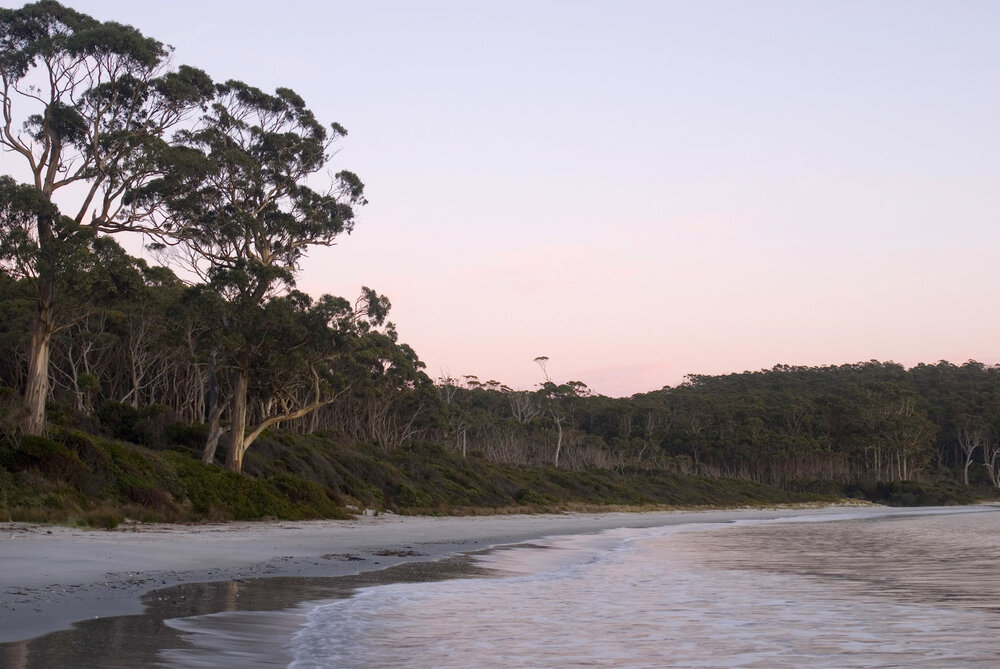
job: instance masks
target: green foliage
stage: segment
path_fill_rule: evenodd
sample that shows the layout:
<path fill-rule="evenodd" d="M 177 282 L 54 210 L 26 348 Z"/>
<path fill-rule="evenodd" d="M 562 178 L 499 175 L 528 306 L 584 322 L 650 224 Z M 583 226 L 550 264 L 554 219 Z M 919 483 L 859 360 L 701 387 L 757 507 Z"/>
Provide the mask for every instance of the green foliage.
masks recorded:
<path fill-rule="evenodd" d="M 67 430 L 54 433 L 51 438 L 25 436 L 0 442 L 0 516 L 40 520 L 81 521 L 106 526 L 127 516 L 138 520 L 167 521 L 207 519 L 248 520 L 267 518 L 297 519 L 347 517 L 332 493 L 320 483 L 289 472 L 254 479 L 199 462 L 177 451 L 155 452 L 127 443 Z"/>
<path fill-rule="evenodd" d="M 100 425 L 107 430 L 112 437 L 125 441 L 154 448 L 162 448 L 172 443 L 167 428 L 174 422 L 167 408 L 161 405 L 151 405 L 140 408 L 106 399 L 97 409 L 95 415 Z"/>
<path fill-rule="evenodd" d="M 185 487 L 194 513 L 200 517 L 221 520 L 257 520 L 265 518 L 297 519 L 314 518 L 343 518 L 347 516 L 320 484 L 289 473 L 267 478 L 252 478 L 199 462 L 178 454 L 169 455 Z"/>
<path fill-rule="evenodd" d="M 281 433 L 263 439 L 247 463 L 247 474 L 238 474 L 198 461 L 189 449 L 157 451 L 72 430 L 56 430 L 48 437 L 6 437 L 0 446 L 0 517 L 82 523 L 111 527 L 127 518 L 149 521 L 346 518 L 343 505 L 408 513 L 465 513 L 490 509 L 544 511 L 578 508 L 737 506 L 832 500 L 844 495 L 895 505 L 932 505 L 969 503 L 990 494 L 990 488 L 969 488 L 952 483 L 885 482 L 844 485 L 834 481 L 803 483 L 791 491 L 743 480 L 684 475 L 653 468 L 570 470 L 546 466 L 519 466 L 494 463 L 477 456 L 464 457 L 430 442 L 417 442 L 388 452 L 331 441 L 329 437 Z"/>
<path fill-rule="evenodd" d="M 57 479 L 62 478 L 70 474 L 81 464 L 75 453 L 59 443 L 44 437 L 26 435 L 21 437 L 15 442 L 11 438 L 6 439 L 0 452 L 0 462 L 10 471 L 15 472 L 33 469 Z"/>
<path fill-rule="evenodd" d="M 134 193 L 135 202 L 143 205 L 162 200 L 173 215 L 189 223 L 176 234 L 200 256 L 212 285 L 225 294 L 236 307 L 256 309 L 274 285 L 294 285 L 293 272 L 309 245 L 331 245 L 336 237 L 353 229 L 354 207 L 364 203 L 363 185 L 354 173 L 340 171 L 325 194 L 307 187 L 305 178 L 327 166 L 329 144 L 347 133 L 335 123 L 329 132 L 306 106 L 302 98 L 288 88 L 278 88 L 273 95 L 245 83 L 233 80 L 216 85 L 210 108 L 197 127 L 177 134 L 184 151 L 187 182 L 176 183 L 178 171 L 168 172 Z"/>
<path fill-rule="evenodd" d="M 946 506 L 972 504 L 986 499 L 998 497 L 996 489 L 988 487 L 971 487 L 952 482 L 929 483 L 910 481 L 894 481 L 892 482 L 869 482 L 858 484 L 851 484 L 845 487 L 844 492 L 847 496 L 859 498 L 891 506 Z"/>
<path fill-rule="evenodd" d="M 802 493 L 791 493 L 753 483 L 681 476 L 662 471 L 648 470 L 621 473 L 608 470 L 568 471 L 549 466 L 531 467 L 501 465 L 476 457 L 465 458 L 429 442 L 419 442 L 385 453 L 331 443 L 317 436 L 289 436 L 280 445 L 266 439 L 247 464 L 247 470 L 263 477 L 288 466 L 303 475 L 317 475 L 319 461 L 332 466 L 332 472 L 337 495 L 348 503 L 369 508 L 383 508 L 406 513 L 445 513 L 468 509 L 495 509 L 556 510 L 567 505 L 729 505 L 764 504 L 833 498 Z"/>

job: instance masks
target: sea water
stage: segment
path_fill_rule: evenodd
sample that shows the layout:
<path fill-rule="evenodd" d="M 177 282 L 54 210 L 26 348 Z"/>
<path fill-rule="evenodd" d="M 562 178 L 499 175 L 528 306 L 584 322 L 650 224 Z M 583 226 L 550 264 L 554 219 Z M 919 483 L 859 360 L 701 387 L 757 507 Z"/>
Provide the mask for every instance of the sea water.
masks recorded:
<path fill-rule="evenodd" d="M 1000 512 L 980 510 L 881 516 L 868 510 L 784 521 L 758 521 L 621 530 L 549 540 L 481 556 L 481 562 L 496 570 L 497 577 L 377 586 L 361 590 L 349 598 L 311 604 L 298 613 L 297 628 L 283 650 L 293 669 L 341 667 L 795 667 L 1000 667 Z"/>

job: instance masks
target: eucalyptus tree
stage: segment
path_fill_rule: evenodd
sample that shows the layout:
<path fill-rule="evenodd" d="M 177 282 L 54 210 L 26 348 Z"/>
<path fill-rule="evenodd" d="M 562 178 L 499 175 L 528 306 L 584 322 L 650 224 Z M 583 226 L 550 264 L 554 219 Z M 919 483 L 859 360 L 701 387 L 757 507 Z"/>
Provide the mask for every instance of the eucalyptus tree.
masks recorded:
<path fill-rule="evenodd" d="M 395 333 L 391 329 L 387 332 L 374 331 L 367 333 L 357 339 L 352 357 L 360 372 L 350 375 L 355 385 L 351 399 L 361 427 L 360 437 L 377 445 L 387 452 L 410 441 L 442 422 L 441 401 L 430 379 L 422 370 L 424 366 L 415 353 L 408 345 L 397 342 Z"/>
<path fill-rule="evenodd" d="M 49 220 L 52 229 L 62 231 L 69 221 L 60 215 L 57 207 L 32 186 L 20 184 L 10 177 L 3 174 L 0 178 L 0 272 L 6 283 L 2 303 L 3 352 L 9 356 L 4 365 L 3 382 L 14 387 L 26 387 L 25 362 L 32 357 L 27 334 L 31 329 L 31 308 L 34 296 L 38 294 L 37 268 L 44 257 L 48 257 L 50 265 L 55 266 L 60 259 L 48 246 L 42 250 L 34 240 L 34 229 L 40 217 Z M 18 407 L 18 422 L 24 422 L 27 417 L 23 407 Z M 47 373 L 48 346 L 44 352 Z M 76 254 L 63 253 L 64 259 Z"/>
<path fill-rule="evenodd" d="M 183 120 L 188 111 L 202 103 L 212 84 L 203 72 L 189 67 L 168 68 L 169 48 L 129 26 L 98 20 L 50 0 L 44 0 L 16 9 L 0 9 L 0 147 L 21 160 L 26 181 L 44 201 L 52 202 L 58 192 L 65 218 L 54 209 L 38 208 L 26 243 L 36 247 L 32 267 L 37 295 L 24 395 L 28 413 L 23 429 L 35 435 L 43 430 L 49 385 L 48 367 L 51 341 L 58 324 L 55 308 L 62 265 L 61 252 L 80 236 L 129 230 L 158 234 L 168 232 L 169 223 L 129 204 L 129 192 L 168 170 L 173 153 L 164 135 Z"/>
<path fill-rule="evenodd" d="M 929 462 L 937 428 L 926 416 L 920 405 L 920 397 L 914 391 L 902 384 L 889 382 L 866 382 L 860 392 L 858 414 L 867 442 L 866 446 L 869 474 L 874 473 L 879 480 L 909 480 Z"/>
<path fill-rule="evenodd" d="M 138 357 L 155 357 L 162 354 L 134 338 L 120 337 L 117 321 L 126 320 L 143 309 L 150 311 L 151 302 L 142 291 L 148 277 L 152 275 L 173 275 L 163 268 L 150 268 L 144 261 L 130 257 L 111 237 L 97 235 L 88 230 L 77 230 L 66 237 L 61 245 L 41 247 L 32 240 L 38 216 L 49 217 L 54 231 L 74 230 L 73 220 L 59 214 L 56 206 L 32 186 L 18 184 L 9 177 L 0 175 L 0 270 L 37 295 L 39 282 L 38 267 L 43 264 L 52 271 L 50 284 L 62 298 L 50 306 L 52 330 L 49 345 L 48 382 L 71 393 L 77 410 L 88 411 L 91 407 L 90 398 L 102 378 L 111 381 L 117 362 L 131 360 L 133 374 L 118 385 L 135 407 L 139 402 L 140 379 L 150 367 L 140 368 Z M 21 332 L 27 332 L 25 319 L 18 318 Z"/>
<path fill-rule="evenodd" d="M 341 298 L 323 297 L 328 303 L 330 330 L 334 337 L 334 344 L 326 361 L 331 376 L 343 390 L 338 402 L 327 404 L 313 415 L 315 427 L 327 430 L 346 440 L 372 443 L 387 452 L 415 438 L 449 427 L 446 406 L 413 349 L 399 341 L 394 326 L 385 320 L 389 305 L 388 300 L 365 287 L 360 298 L 351 306 Z"/>
<path fill-rule="evenodd" d="M 969 472 L 975 451 L 980 448 L 987 449 L 986 443 L 988 434 L 986 424 L 978 417 L 967 414 L 963 414 L 959 419 L 956 427 L 957 439 L 964 457 L 963 472 L 963 482 L 967 487 L 969 483 Z"/>
<path fill-rule="evenodd" d="M 442 420 L 445 433 L 454 433 L 454 442 L 456 449 L 462 452 L 464 458 L 467 454 L 467 434 L 470 427 L 463 404 L 464 393 L 460 392 L 459 380 L 449 374 L 443 374 L 437 379 L 436 388 L 443 403 Z"/>
<path fill-rule="evenodd" d="M 1000 488 L 1000 439 L 992 438 L 983 443 L 983 463 L 994 486 Z"/>
<path fill-rule="evenodd" d="M 543 374 L 544 381 L 540 386 L 538 393 L 547 408 L 557 431 L 557 441 L 553 461 L 554 467 L 559 467 L 560 457 L 564 439 L 564 430 L 563 425 L 570 417 L 571 401 L 575 398 L 589 395 L 590 391 L 585 384 L 579 381 L 571 381 L 561 384 L 554 383 L 547 372 L 547 365 L 549 358 L 545 356 L 538 356 L 533 360 L 540 368 Z"/>
<path fill-rule="evenodd" d="M 301 292 L 294 291 L 289 294 L 268 299 L 251 324 L 245 321 L 241 325 L 251 327 L 245 340 L 255 340 L 252 349 L 243 348 L 240 353 L 252 352 L 246 363 L 254 370 L 253 378 L 248 376 L 245 399 L 254 398 L 254 407 L 244 403 L 245 411 L 242 421 L 235 420 L 230 423 L 230 438 L 235 434 L 239 441 L 234 444 L 232 438 L 226 456 L 226 465 L 237 472 L 241 470 L 244 455 L 254 441 L 268 428 L 304 416 L 336 398 L 336 383 L 332 382 L 328 364 L 325 369 L 323 364 L 336 350 L 335 333 L 330 330 L 322 304 L 319 309 L 314 308 L 311 299 Z M 211 461 L 207 449 L 203 459 Z"/>
<path fill-rule="evenodd" d="M 271 94 L 236 80 L 217 85 L 211 105 L 197 126 L 176 134 L 180 145 L 202 156 L 201 162 L 191 159 L 186 168 L 152 183 L 135 201 L 146 208 L 178 190 L 177 178 L 198 178 L 197 186 L 188 188 L 184 197 L 170 199 L 166 208 L 172 218 L 184 222 L 172 251 L 217 290 L 228 304 L 229 364 L 233 371 L 229 409 L 230 425 L 227 464 L 239 472 L 246 447 L 247 399 L 253 360 L 263 349 L 252 333 L 266 320 L 264 312 L 267 301 L 294 286 L 295 272 L 310 246 L 333 246 L 340 235 L 352 231 L 355 207 L 365 203 L 362 182 L 354 173 L 342 170 L 326 180 L 321 191 L 312 188 L 310 178 L 329 167 L 330 145 L 347 134 L 337 122 L 324 127 L 295 92 L 283 87 Z M 315 408 L 316 401 L 281 412 L 281 416 Z"/>
<path fill-rule="evenodd" d="M 71 280 L 62 292 L 58 312 L 70 315 L 61 317 L 53 339 L 50 369 L 53 383 L 72 394 L 77 409 L 89 413 L 94 394 L 136 407 L 156 402 L 161 397 L 162 380 L 167 372 L 169 352 L 163 341 L 163 305 L 170 298 L 165 295 L 160 281 L 173 276 L 164 268 L 148 266 L 145 261 L 130 256 L 109 236 L 94 236 L 73 268 L 65 274 Z"/>
<path fill-rule="evenodd" d="M 527 424 L 538 415 L 540 409 L 533 394 L 529 391 L 523 390 L 515 390 L 508 387 L 502 387 L 502 391 L 508 399 L 511 415 L 518 422 L 522 424 Z"/>

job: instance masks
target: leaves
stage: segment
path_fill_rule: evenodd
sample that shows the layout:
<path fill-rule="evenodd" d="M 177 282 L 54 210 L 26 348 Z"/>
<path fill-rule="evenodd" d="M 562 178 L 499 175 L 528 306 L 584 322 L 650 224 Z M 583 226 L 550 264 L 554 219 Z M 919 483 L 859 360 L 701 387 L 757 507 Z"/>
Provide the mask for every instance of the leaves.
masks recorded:
<path fill-rule="evenodd" d="M 332 180 L 328 191 L 320 194 L 305 183 L 310 176 L 326 166 L 330 137 L 298 94 L 281 87 L 273 95 L 234 79 L 215 87 L 213 99 L 198 128 L 177 133 L 178 155 L 171 157 L 183 168 L 152 181 L 135 200 L 142 205 L 162 201 L 174 220 L 185 222 L 172 232 L 193 251 L 193 267 L 232 300 L 260 304 L 264 298 L 294 285 L 294 274 L 302 257 L 312 245 L 332 245 L 339 235 L 352 231 L 355 207 L 364 203 L 362 182 L 353 172 L 341 171 Z"/>

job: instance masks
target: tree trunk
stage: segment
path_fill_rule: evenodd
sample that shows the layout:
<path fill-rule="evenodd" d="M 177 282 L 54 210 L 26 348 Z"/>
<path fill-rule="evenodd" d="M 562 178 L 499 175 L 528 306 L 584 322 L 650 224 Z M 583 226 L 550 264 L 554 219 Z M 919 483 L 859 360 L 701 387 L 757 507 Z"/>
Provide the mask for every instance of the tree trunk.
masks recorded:
<path fill-rule="evenodd" d="M 248 371 L 245 365 L 240 365 L 236 372 L 231 403 L 229 439 L 226 463 L 227 468 L 238 473 L 242 471 L 243 457 L 245 451 L 244 440 L 247 409 Z"/>
<path fill-rule="evenodd" d="M 218 403 L 211 407 L 210 412 L 208 426 L 208 432 L 205 445 L 203 451 L 202 461 L 206 464 L 213 464 L 218 443 L 222 433 L 221 424 L 221 416 L 227 402 Z"/>
<path fill-rule="evenodd" d="M 997 462 L 1000 457 L 1000 444 L 992 440 L 983 444 L 983 462 L 988 471 L 990 479 L 996 487 L 1000 487 L 1000 471 L 997 470 Z"/>
<path fill-rule="evenodd" d="M 556 419 L 557 433 L 557 445 L 555 453 L 554 462 L 554 467 L 558 468 L 563 435 L 561 424 L 562 420 L 560 419 Z"/>
<path fill-rule="evenodd" d="M 25 402 L 28 412 L 24 424 L 24 433 L 32 435 L 41 435 L 44 429 L 45 417 L 45 406 L 49 391 L 49 378 L 48 373 L 51 342 L 55 329 L 52 312 L 53 288 L 51 281 L 38 277 L 38 300 L 32 328 L 31 346 L 25 396 Z"/>
<path fill-rule="evenodd" d="M 253 442 L 268 428 L 279 423 L 304 417 L 318 409 L 335 401 L 336 397 L 325 400 L 320 400 L 320 387 L 318 374 L 313 369 L 315 401 L 298 409 L 288 409 L 284 413 L 267 417 L 248 434 L 246 434 L 248 380 L 249 379 L 248 364 L 246 360 L 237 369 L 231 404 L 229 440 L 226 464 L 227 468 L 238 473 L 242 472 L 243 456 Z M 340 392 L 347 392 L 349 386 Z"/>
<path fill-rule="evenodd" d="M 203 450 L 202 461 L 206 464 L 213 464 L 218 443 L 222 433 L 220 422 L 225 405 L 228 401 L 220 402 L 216 369 L 217 363 L 217 351 L 213 350 L 210 355 L 208 371 L 209 397 L 209 404 L 207 416 L 208 432 Z"/>

